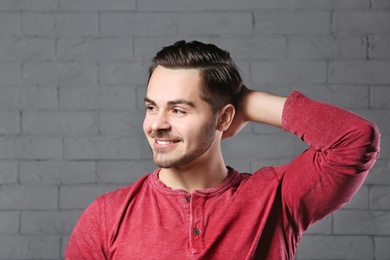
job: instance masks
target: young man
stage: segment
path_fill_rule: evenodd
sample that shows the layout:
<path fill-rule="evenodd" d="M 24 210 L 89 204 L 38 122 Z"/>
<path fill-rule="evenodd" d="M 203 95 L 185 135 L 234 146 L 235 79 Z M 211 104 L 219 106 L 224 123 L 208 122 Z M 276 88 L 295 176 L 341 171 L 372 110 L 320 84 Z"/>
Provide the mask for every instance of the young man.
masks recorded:
<path fill-rule="evenodd" d="M 98 197 L 84 212 L 72 232 L 65 254 L 66 259 L 292 259 L 303 232 L 312 224 L 341 207 L 351 199 L 363 182 L 379 153 L 379 133 L 373 124 L 352 113 L 331 105 L 312 100 L 295 91 L 286 98 L 247 89 L 243 84 L 239 73 L 228 53 L 213 45 L 181 41 L 160 51 L 153 60 L 145 101 L 146 113 L 143 128 L 151 148 L 154 162 L 159 168 L 131 185 Z M 249 121 L 270 124 L 300 136 L 310 147 L 291 162 L 282 166 L 261 168 L 252 174 L 238 172 L 224 163 L 221 150 L 221 139 L 233 136 Z"/>

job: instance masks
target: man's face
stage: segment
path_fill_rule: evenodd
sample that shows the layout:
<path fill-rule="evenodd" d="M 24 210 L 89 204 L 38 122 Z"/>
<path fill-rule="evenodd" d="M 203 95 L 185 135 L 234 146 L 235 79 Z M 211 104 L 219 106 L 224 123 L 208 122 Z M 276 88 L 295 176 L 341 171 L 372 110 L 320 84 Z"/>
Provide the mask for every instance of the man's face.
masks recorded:
<path fill-rule="evenodd" d="M 167 69 L 159 65 L 153 73 L 150 79 L 145 100 L 146 114 L 144 121 L 143 128 L 151 148 L 154 162 L 158 167 L 165 168 L 179 167 L 195 161 L 209 150 L 215 139 L 215 121 L 209 104 L 200 98 L 200 82 L 199 71 L 195 69 Z"/>

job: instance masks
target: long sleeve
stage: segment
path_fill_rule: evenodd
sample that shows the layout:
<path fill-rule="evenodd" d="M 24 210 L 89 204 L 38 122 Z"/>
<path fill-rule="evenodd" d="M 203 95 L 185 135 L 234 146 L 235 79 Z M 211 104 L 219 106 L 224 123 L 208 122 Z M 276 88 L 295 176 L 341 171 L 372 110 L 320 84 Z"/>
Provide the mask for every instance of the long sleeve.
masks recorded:
<path fill-rule="evenodd" d="M 103 226 L 100 220 L 102 215 L 101 211 L 101 207 L 99 205 L 99 197 L 90 205 L 86 209 L 78 221 L 69 239 L 65 253 L 65 260 L 88 259 L 106 259 L 104 251 L 104 241 L 105 235 L 102 231 Z"/>
<path fill-rule="evenodd" d="M 295 90 L 287 99 L 283 112 L 283 128 L 296 135 L 309 145 L 308 149 L 286 166 L 279 168 L 283 173 L 282 196 L 289 213 L 290 223 L 297 234 L 301 234 L 311 224 L 338 209 L 350 200 L 360 187 L 379 154 L 379 144 L 380 134 L 374 124 L 353 113 L 332 105 L 312 100 Z"/>

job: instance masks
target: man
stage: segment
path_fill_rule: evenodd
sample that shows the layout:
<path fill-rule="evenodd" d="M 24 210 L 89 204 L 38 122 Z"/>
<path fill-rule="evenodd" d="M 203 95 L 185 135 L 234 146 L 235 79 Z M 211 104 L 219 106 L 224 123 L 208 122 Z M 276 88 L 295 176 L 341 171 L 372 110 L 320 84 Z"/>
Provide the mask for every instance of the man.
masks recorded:
<path fill-rule="evenodd" d="M 153 60 L 145 102 L 146 112 L 143 128 L 151 148 L 154 162 L 159 168 L 131 185 L 98 197 L 85 211 L 72 232 L 65 254 L 66 259 L 292 259 L 303 232 L 312 224 L 341 207 L 351 199 L 363 182 L 379 153 L 379 133 L 373 124 L 352 113 L 331 105 L 312 100 L 295 91 L 286 98 L 247 89 L 243 84 L 237 68 L 227 52 L 206 43 L 180 41 L 161 50 Z M 304 140 L 310 147 L 291 162 L 282 166 L 261 168 L 252 174 L 240 173 L 225 165 L 221 150 L 221 140 L 235 135 L 249 121 L 270 124 L 295 134 Z"/>

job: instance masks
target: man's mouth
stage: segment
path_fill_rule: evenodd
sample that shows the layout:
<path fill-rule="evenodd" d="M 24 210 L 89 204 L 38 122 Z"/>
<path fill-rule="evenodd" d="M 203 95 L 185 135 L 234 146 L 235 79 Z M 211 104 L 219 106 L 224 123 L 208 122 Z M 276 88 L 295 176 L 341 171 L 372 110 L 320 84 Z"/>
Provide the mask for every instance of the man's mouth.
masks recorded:
<path fill-rule="evenodd" d="M 180 141 L 174 140 L 156 140 L 156 143 L 159 145 L 168 145 L 173 144 L 178 142 Z"/>
<path fill-rule="evenodd" d="M 167 145 L 175 143 L 172 141 L 168 141 L 156 140 L 156 143 L 160 145 Z"/>

